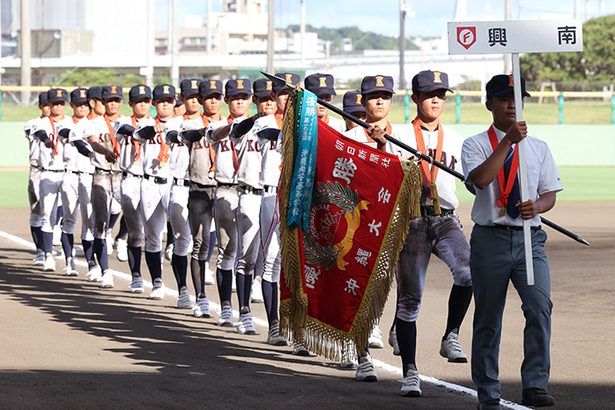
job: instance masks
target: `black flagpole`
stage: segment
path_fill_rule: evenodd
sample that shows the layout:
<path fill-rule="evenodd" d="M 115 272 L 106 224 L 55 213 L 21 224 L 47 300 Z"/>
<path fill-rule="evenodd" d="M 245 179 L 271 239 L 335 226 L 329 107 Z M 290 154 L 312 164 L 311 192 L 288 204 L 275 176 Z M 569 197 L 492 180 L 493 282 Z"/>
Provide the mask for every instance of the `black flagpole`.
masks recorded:
<path fill-rule="evenodd" d="M 454 170 L 439 162 L 435 161 L 429 156 L 424 154 L 412 147 L 385 133 L 384 136 L 387 141 L 411 153 L 422 160 L 426 161 L 461 180 L 462 182 L 466 181 L 464 175 Z M 346 112 L 339 108 L 317 97 L 318 103 L 328 109 L 366 129 L 370 128 L 370 125 L 351 114 Z M 540 215 L 541 222 L 555 230 L 576 241 L 590 247 L 590 243 L 577 234 L 541 216 Z M 262 74 L 273 81 L 282 82 L 289 87 L 294 89 L 296 86 L 286 82 L 285 79 L 261 71 Z"/>

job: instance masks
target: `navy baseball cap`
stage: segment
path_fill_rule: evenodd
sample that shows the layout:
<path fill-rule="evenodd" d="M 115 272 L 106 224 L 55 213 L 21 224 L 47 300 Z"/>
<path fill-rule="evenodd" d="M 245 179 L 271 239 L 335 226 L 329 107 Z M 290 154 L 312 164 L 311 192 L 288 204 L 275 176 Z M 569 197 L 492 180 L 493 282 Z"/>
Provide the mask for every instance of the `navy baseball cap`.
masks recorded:
<path fill-rule="evenodd" d="M 413 94 L 423 93 L 427 93 L 438 90 L 443 90 L 452 91 L 449 87 L 448 76 L 446 73 L 438 71 L 424 70 L 415 75 L 412 80 L 412 90 Z"/>
<path fill-rule="evenodd" d="M 299 75 L 292 73 L 285 72 L 281 73 L 275 73 L 275 76 L 281 78 L 285 79 L 286 83 L 289 83 L 295 86 L 300 85 L 300 79 Z M 278 93 L 285 90 L 293 89 L 287 85 L 280 82 L 273 83 L 273 89 L 275 93 Z"/>
<path fill-rule="evenodd" d="M 360 92 L 355 90 L 353 90 L 345 93 L 343 97 L 343 111 L 350 113 L 365 113 L 365 109 L 362 104 L 362 96 Z"/>
<path fill-rule="evenodd" d="M 79 105 L 86 104 L 88 100 L 87 97 L 87 93 L 88 89 L 83 87 L 81 87 L 74 89 L 70 94 L 70 99 L 71 103 L 75 105 Z"/>
<path fill-rule="evenodd" d="M 232 79 L 227 81 L 225 85 L 225 97 L 232 97 L 236 95 L 245 94 L 251 97 L 252 93 L 251 87 L 252 85 L 250 79 Z"/>
<path fill-rule="evenodd" d="M 202 81 L 199 85 L 199 94 L 203 100 L 212 95 L 219 94 L 221 97 L 223 93 L 222 82 L 219 80 L 207 79 Z"/>
<path fill-rule="evenodd" d="M 169 84 L 161 84 L 163 85 L 158 85 L 154 87 L 153 94 L 153 100 L 158 101 L 164 99 L 171 99 L 174 103 L 176 98 L 176 91 L 174 86 Z"/>
<path fill-rule="evenodd" d="M 506 75 L 502 74 L 500 75 L 496 75 L 490 79 L 486 86 L 487 99 L 498 96 L 502 96 L 514 93 L 513 79 L 512 75 Z M 528 97 L 532 96 L 526 91 L 526 84 L 525 79 L 521 76 L 521 89 L 523 97 Z"/>
<path fill-rule="evenodd" d="M 152 95 L 151 88 L 146 85 L 137 85 L 132 87 L 129 91 L 129 102 L 135 103 L 147 99 L 152 100 Z"/>
<path fill-rule="evenodd" d="M 48 93 L 46 92 L 40 92 L 38 96 L 38 103 L 40 107 L 49 103 L 48 98 Z"/>
<path fill-rule="evenodd" d="M 319 97 L 323 95 L 329 95 L 333 96 L 337 95 L 334 88 L 334 78 L 331 74 L 316 73 L 310 75 L 305 78 L 304 83 L 307 90 L 312 92 Z"/>
<path fill-rule="evenodd" d="M 261 78 L 254 81 L 253 85 L 253 89 L 254 95 L 257 99 L 260 98 L 269 96 L 273 97 L 273 81 L 265 78 Z"/>
<path fill-rule="evenodd" d="M 65 89 L 59 88 L 53 88 L 47 91 L 47 98 L 49 103 L 53 104 L 61 102 L 68 102 L 68 93 Z"/>
<path fill-rule="evenodd" d="M 97 100 L 102 101 L 102 93 L 103 87 L 101 86 L 93 86 L 88 88 L 88 90 L 86 94 L 88 101 L 91 100 Z"/>
<path fill-rule="evenodd" d="M 368 76 L 364 77 L 361 83 L 361 94 L 364 96 L 371 93 L 383 91 L 389 93 L 394 94 L 394 82 L 392 76 L 375 75 L 377 76 Z"/>
<path fill-rule="evenodd" d="M 180 91 L 181 95 L 185 98 L 199 94 L 199 86 L 202 80 L 198 79 L 183 79 L 180 84 Z"/>
<path fill-rule="evenodd" d="M 110 85 L 112 86 L 107 86 L 103 87 L 102 92 L 102 100 L 104 104 L 112 99 L 122 99 L 123 97 L 123 91 L 121 86 L 117 85 Z"/>

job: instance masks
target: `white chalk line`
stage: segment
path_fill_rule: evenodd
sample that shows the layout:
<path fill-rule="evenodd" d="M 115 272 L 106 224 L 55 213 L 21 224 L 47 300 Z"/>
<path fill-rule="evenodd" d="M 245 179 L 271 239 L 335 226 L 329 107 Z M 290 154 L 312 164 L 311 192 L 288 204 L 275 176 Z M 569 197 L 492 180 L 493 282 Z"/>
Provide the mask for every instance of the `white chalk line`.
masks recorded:
<path fill-rule="evenodd" d="M 449 392 L 477 400 L 477 391 L 470 388 L 441 380 L 436 378 L 424 375 L 419 375 L 422 382 L 436 386 Z M 403 373 L 401 368 L 377 359 L 373 359 L 374 367 L 401 378 Z M 18 244 L 30 250 L 35 251 L 35 245 L 30 241 L 9 233 L 0 230 L 0 236 L 10 241 Z M 529 408 L 514 402 L 501 399 L 501 405 L 505 408 L 516 410 L 527 410 Z M 114 276 L 129 281 L 132 279 L 132 275 L 122 272 L 111 270 Z M 253 316 L 253 323 L 264 328 L 268 328 L 268 321 Z M 178 291 L 165 286 L 165 295 L 176 298 L 178 297 Z M 220 305 L 214 302 L 210 301 L 210 309 L 218 313 L 220 312 Z M 80 260 L 75 260 L 76 265 L 87 268 L 87 262 Z M 152 282 L 144 280 L 145 288 L 152 289 Z M 239 318 L 239 311 L 233 310 L 233 316 Z M 63 254 L 55 258 L 63 260 Z M 195 302 L 195 297 L 191 295 L 191 301 Z"/>

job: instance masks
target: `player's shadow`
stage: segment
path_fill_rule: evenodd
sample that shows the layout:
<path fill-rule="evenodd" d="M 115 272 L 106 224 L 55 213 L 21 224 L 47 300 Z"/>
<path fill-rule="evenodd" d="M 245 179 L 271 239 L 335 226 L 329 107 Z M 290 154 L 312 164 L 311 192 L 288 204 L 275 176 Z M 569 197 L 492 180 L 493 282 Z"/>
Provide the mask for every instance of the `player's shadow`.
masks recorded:
<path fill-rule="evenodd" d="M 55 371 L 0 371 L 0 408 L 26 407 L 31 408 L 44 407 L 51 402 L 53 407 L 140 408 L 184 408 L 195 405 L 217 408 L 234 408 L 247 405 L 257 408 L 379 407 L 385 400 L 388 408 L 406 408 L 409 402 L 399 396 L 398 382 L 361 383 L 354 380 L 354 373 L 342 372 L 338 374 L 322 365 L 322 358 L 301 358 L 290 355 L 290 347 L 275 347 L 265 344 L 266 332 L 252 338 L 235 334 L 233 330 L 216 326 L 213 319 L 200 321 L 188 316 L 189 311 L 162 306 L 157 302 L 129 295 L 122 291 L 97 289 L 87 283 L 44 274 L 37 268 L 24 267 L 0 259 L 0 293 L 15 301 L 42 311 L 53 320 L 74 330 L 113 342 L 108 351 L 124 355 L 118 372 L 100 371 L 93 356 L 91 372 Z M 450 396 L 434 388 L 431 399 L 416 408 L 449 408 Z M 458 408 L 474 408 L 475 404 L 468 400 L 455 397 L 459 402 Z M 32 391 L 31 386 L 46 386 Z M 31 369 L 38 369 L 34 362 Z"/>

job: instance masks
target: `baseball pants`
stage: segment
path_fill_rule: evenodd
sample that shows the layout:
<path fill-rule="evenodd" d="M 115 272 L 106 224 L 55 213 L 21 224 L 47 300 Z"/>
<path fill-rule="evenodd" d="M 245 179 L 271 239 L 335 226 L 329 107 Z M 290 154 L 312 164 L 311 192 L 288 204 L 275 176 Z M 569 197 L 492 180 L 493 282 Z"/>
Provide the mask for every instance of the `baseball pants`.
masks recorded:
<path fill-rule="evenodd" d="M 107 173 L 109 172 L 95 172 L 93 179 L 91 199 L 92 200 L 93 212 L 94 238 L 99 239 L 105 239 L 107 227 L 109 221 L 109 217 L 112 210 L 112 204 L 114 200 L 118 203 L 121 199 L 121 173 L 117 172 Z"/>
<path fill-rule="evenodd" d="M 218 244 L 218 253 L 217 268 L 223 270 L 234 270 L 236 261 L 238 234 L 235 216 L 239 200 L 238 194 L 236 186 L 219 186 L 216 191 L 216 198 L 214 206 L 214 214 Z"/>
<path fill-rule="evenodd" d="M 237 222 L 239 249 L 237 265 L 237 275 L 250 275 L 254 269 L 260 248 L 259 224 L 262 195 L 258 195 L 248 192 L 240 192 L 236 218 Z"/>
<path fill-rule="evenodd" d="M 188 217 L 193 241 L 192 258 L 201 261 L 206 261 L 210 246 L 214 246 L 210 242 L 210 229 L 212 224 L 216 187 L 211 187 L 197 190 L 193 190 L 189 192 L 188 209 L 189 213 Z"/>
<path fill-rule="evenodd" d="M 58 172 L 43 170 L 41 174 L 40 190 L 41 212 L 41 229 L 43 232 L 52 233 L 57 221 L 57 209 L 60 199 L 60 192 L 64 175 L 64 171 Z"/>
<path fill-rule="evenodd" d="M 174 184 L 171 188 L 169 207 L 169 218 L 174 234 L 174 245 L 173 254 L 180 256 L 187 256 L 191 249 L 192 245 L 192 237 L 188 218 L 189 216 L 188 202 L 189 194 L 189 186 L 179 186 Z"/>
<path fill-rule="evenodd" d="M 42 220 L 40 196 L 40 189 L 41 171 L 39 167 L 30 166 L 29 172 L 28 189 L 27 189 L 30 208 L 30 226 L 39 227 L 42 225 Z"/>
<path fill-rule="evenodd" d="M 145 248 L 145 252 L 153 253 L 162 251 L 162 242 L 163 232 L 167 222 L 167 215 L 169 206 L 171 186 L 170 178 L 167 178 L 167 182 L 162 184 L 157 184 L 151 179 L 143 179 L 141 186 L 141 197 L 144 220 Z"/>
<path fill-rule="evenodd" d="M 270 282 L 279 282 L 280 275 L 281 261 L 279 237 L 279 214 L 277 202 L 277 193 L 266 193 L 262 198 L 260 214 L 260 238 L 263 250 L 264 257 L 263 270 L 263 280 Z"/>
<path fill-rule="evenodd" d="M 122 196 L 121 197 L 121 207 L 125 218 L 126 226 L 128 231 L 127 244 L 130 247 L 142 247 L 144 240 L 144 230 L 143 215 L 141 207 L 141 189 L 142 177 L 128 174 L 122 178 L 121 187 Z"/>

